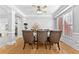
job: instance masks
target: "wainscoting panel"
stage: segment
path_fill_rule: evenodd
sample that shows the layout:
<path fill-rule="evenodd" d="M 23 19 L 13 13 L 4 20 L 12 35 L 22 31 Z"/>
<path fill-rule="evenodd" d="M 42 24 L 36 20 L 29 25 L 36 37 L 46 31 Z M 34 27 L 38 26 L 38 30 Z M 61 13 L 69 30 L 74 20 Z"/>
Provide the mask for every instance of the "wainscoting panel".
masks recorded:
<path fill-rule="evenodd" d="M 79 39 L 78 41 L 79 38 L 74 37 L 76 38 L 68 36 L 62 36 L 62 37 L 61 41 L 67 44 L 73 48 L 79 51 Z"/>

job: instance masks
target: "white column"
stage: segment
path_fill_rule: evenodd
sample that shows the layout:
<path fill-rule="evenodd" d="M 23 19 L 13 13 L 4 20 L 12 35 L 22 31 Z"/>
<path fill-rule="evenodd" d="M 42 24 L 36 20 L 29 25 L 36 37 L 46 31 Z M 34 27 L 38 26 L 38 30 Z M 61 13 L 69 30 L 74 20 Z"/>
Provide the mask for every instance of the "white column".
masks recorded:
<path fill-rule="evenodd" d="M 22 37 L 22 35 L 23 23 L 22 18 L 19 17 L 17 20 L 19 21 L 17 21 L 18 23 L 17 25 L 18 29 L 18 37 Z"/>
<path fill-rule="evenodd" d="M 10 18 L 9 16 L 9 22 L 8 20 L 9 26 L 8 39 L 7 44 L 12 44 L 16 42 L 15 35 L 15 10 L 13 8 L 12 11 Z"/>

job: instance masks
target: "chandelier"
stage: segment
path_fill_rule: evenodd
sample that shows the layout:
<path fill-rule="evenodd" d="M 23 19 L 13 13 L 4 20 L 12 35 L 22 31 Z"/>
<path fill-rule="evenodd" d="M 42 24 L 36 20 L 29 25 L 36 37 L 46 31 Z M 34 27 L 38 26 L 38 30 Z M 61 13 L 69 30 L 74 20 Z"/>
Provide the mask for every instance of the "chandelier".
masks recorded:
<path fill-rule="evenodd" d="M 33 7 L 37 14 L 40 14 L 48 12 L 47 11 L 47 5 L 33 5 Z"/>

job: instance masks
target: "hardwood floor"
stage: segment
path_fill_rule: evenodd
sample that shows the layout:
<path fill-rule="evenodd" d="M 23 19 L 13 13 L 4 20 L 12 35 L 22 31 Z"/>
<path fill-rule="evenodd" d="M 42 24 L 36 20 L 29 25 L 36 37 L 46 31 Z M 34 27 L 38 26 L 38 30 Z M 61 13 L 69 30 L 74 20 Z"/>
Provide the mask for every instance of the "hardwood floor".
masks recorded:
<path fill-rule="evenodd" d="M 58 48 L 54 45 L 51 50 L 47 49 L 46 51 L 45 47 L 41 46 L 40 46 L 38 50 L 36 48 L 32 49 L 31 46 L 27 45 L 26 46 L 24 50 L 22 49 L 23 47 L 23 43 L 24 45 L 22 38 L 20 38 L 16 40 L 16 44 L 12 45 L 8 45 L 1 48 L 0 49 L 0 53 L 3 54 L 78 54 L 79 52 L 79 51 L 77 51 L 74 49 L 70 47 L 62 42 L 60 42 L 60 48 L 61 48 L 59 52 Z"/>

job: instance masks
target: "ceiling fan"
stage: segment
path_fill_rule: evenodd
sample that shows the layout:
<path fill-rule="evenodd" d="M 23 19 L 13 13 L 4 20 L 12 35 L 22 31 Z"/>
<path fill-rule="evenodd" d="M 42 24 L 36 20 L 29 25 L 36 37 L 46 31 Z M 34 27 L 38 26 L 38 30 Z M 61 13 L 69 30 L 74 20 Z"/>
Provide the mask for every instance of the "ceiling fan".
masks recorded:
<path fill-rule="evenodd" d="M 47 11 L 47 5 L 33 5 L 34 9 L 35 9 L 36 13 L 41 14 L 42 13 L 46 13 Z"/>

